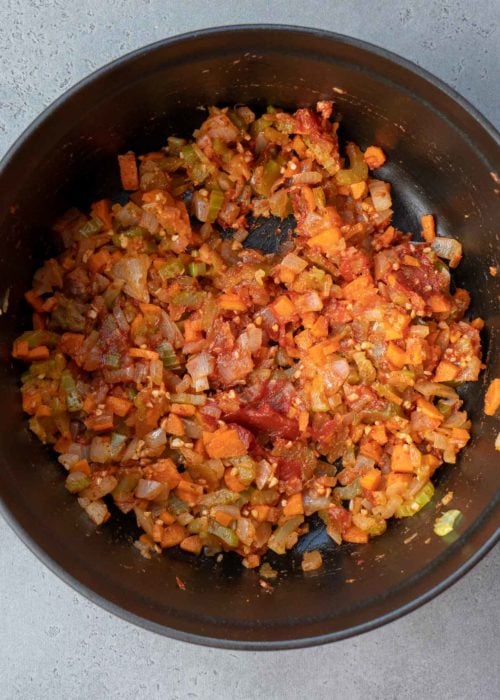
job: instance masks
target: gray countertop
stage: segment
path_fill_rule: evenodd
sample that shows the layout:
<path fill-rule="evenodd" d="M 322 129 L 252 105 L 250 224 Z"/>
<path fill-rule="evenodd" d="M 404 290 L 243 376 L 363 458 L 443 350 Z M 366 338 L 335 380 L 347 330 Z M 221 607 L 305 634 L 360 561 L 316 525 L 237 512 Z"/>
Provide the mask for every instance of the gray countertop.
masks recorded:
<path fill-rule="evenodd" d="M 500 571 L 500 547 L 493 551 L 459 583 L 422 608 L 385 627 L 356 638 L 314 649 L 280 652 L 235 652 L 196 647 L 166 639 L 132 626 L 93 605 L 57 579 L 15 537 L 4 522 L 0 521 L 2 548 L 0 584 L 0 700 L 60 698 L 64 699 L 142 697 L 169 699 L 180 698 L 293 698 L 309 694 L 316 698 L 438 698 L 495 698 L 500 688 L 498 575 Z M 239 2 L 191 0 L 183 3 L 164 0 L 0 0 L 0 156 L 35 116 L 62 92 L 91 71 L 122 54 L 163 37 L 203 27 L 237 23 L 271 22 L 321 27 L 367 40 L 400 54 L 435 73 L 468 99 L 498 127 L 500 122 L 498 4 L 491 0 L 462 1 L 376 0 L 369 2 L 310 0 L 306 3 L 289 0 Z"/>

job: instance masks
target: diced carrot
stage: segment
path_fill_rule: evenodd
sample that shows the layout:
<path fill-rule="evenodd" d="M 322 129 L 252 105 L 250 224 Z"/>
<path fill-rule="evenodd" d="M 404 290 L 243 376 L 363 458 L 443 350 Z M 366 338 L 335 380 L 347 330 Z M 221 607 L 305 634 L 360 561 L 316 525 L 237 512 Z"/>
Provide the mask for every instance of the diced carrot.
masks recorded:
<path fill-rule="evenodd" d="M 413 256 L 405 254 L 403 257 L 402 262 L 406 265 L 412 267 L 420 267 L 420 261 L 416 258 Z"/>
<path fill-rule="evenodd" d="M 303 185 L 301 189 L 301 195 L 306 204 L 307 208 L 308 208 L 309 212 L 313 212 L 316 207 L 316 201 L 312 189 L 307 185 Z"/>
<path fill-rule="evenodd" d="M 165 511 L 161 513 L 159 517 L 165 525 L 169 525 L 173 524 L 176 520 L 174 515 L 167 511 Z"/>
<path fill-rule="evenodd" d="M 369 538 L 368 534 L 355 525 L 350 525 L 342 534 L 342 539 L 347 542 L 361 544 L 367 543 Z"/>
<path fill-rule="evenodd" d="M 500 378 L 495 378 L 490 384 L 486 393 L 485 397 L 484 410 L 485 414 L 489 416 L 493 416 L 499 408 L 500 404 Z"/>
<path fill-rule="evenodd" d="M 49 313 L 53 311 L 57 307 L 58 303 L 57 298 L 54 296 L 44 299 L 42 307 L 44 312 Z"/>
<path fill-rule="evenodd" d="M 46 325 L 45 323 L 45 319 L 43 315 L 37 312 L 32 313 L 32 319 L 33 329 L 36 330 L 41 330 L 45 329 Z"/>
<path fill-rule="evenodd" d="M 217 510 L 213 515 L 213 516 L 217 522 L 225 527 L 229 526 L 234 519 L 234 516 L 226 512 L 221 510 Z"/>
<path fill-rule="evenodd" d="M 217 302 L 218 307 L 223 310 L 238 311 L 246 311 L 246 305 L 240 298 L 237 294 L 233 293 L 226 293 L 218 297 Z"/>
<path fill-rule="evenodd" d="M 181 419 L 174 413 L 170 413 L 168 417 L 162 422 L 162 426 L 165 431 L 169 434 L 181 437 L 185 435 L 185 431 L 184 426 Z"/>
<path fill-rule="evenodd" d="M 32 349 L 28 351 L 27 358 L 28 360 L 33 361 L 44 360 L 48 359 L 50 355 L 48 347 L 42 345 Z"/>
<path fill-rule="evenodd" d="M 361 182 L 350 185 L 351 192 L 353 199 L 360 199 L 366 195 L 368 190 L 367 185 L 365 181 L 361 181 Z"/>
<path fill-rule="evenodd" d="M 176 546 L 180 544 L 186 537 L 186 532 L 185 528 L 178 523 L 174 523 L 168 526 L 163 529 L 161 540 L 161 544 L 163 548 L 168 548 Z"/>
<path fill-rule="evenodd" d="M 33 290 L 30 290 L 24 294 L 25 298 L 30 304 L 34 309 L 40 313 L 44 313 L 43 303 L 44 303 L 43 299 L 36 294 Z"/>
<path fill-rule="evenodd" d="M 310 348 L 313 344 L 313 340 L 311 332 L 308 330 L 303 330 L 294 337 L 295 343 L 300 350 L 306 350 Z"/>
<path fill-rule="evenodd" d="M 382 449 L 380 445 L 376 441 L 370 440 L 365 440 L 360 446 L 360 453 L 365 456 L 372 459 L 377 463 L 379 462 L 382 456 Z"/>
<path fill-rule="evenodd" d="M 133 347 L 134 348 L 130 348 L 128 352 L 129 356 L 136 358 L 140 358 L 150 360 L 156 360 L 160 358 L 158 352 L 146 349 Z"/>
<path fill-rule="evenodd" d="M 376 425 L 371 428 L 369 435 L 371 439 L 375 440 L 378 444 L 382 446 L 386 444 L 388 440 L 386 431 L 384 425 Z"/>
<path fill-rule="evenodd" d="M 83 410 L 87 413 L 92 413 L 95 409 L 97 404 L 96 401 L 95 397 L 90 394 L 85 397 L 85 398 L 83 402 Z"/>
<path fill-rule="evenodd" d="M 272 308 L 276 315 L 281 319 L 286 321 L 291 320 L 296 313 L 296 309 L 293 303 L 287 295 L 281 295 L 272 303 Z"/>
<path fill-rule="evenodd" d="M 50 407 L 46 405 L 42 404 L 37 407 L 37 408 L 35 412 L 35 416 L 38 417 L 47 417 L 53 414 Z"/>
<path fill-rule="evenodd" d="M 437 367 L 436 370 L 433 381 L 438 382 L 449 382 L 454 380 L 457 376 L 459 372 L 459 368 L 452 363 L 446 360 L 442 360 Z"/>
<path fill-rule="evenodd" d="M 269 515 L 270 511 L 270 506 L 263 504 L 260 504 L 252 506 L 251 513 L 252 517 L 258 522 L 261 523 L 266 521 Z"/>
<path fill-rule="evenodd" d="M 132 403 L 130 400 L 113 396 L 107 396 L 105 404 L 107 409 L 111 412 L 121 417 L 125 417 L 132 407 Z"/>
<path fill-rule="evenodd" d="M 343 295 L 345 299 L 356 301 L 365 296 L 368 290 L 373 287 L 373 281 L 371 275 L 367 274 L 368 275 L 361 275 L 350 282 L 343 287 Z"/>
<path fill-rule="evenodd" d="M 398 368 L 402 368 L 408 361 L 408 358 L 406 352 L 394 342 L 390 341 L 388 344 L 386 354 L 387 359 L 391 362 L 391 364 Z"/>
<path fill-rule="evenodd" d="M 84 335 L 76 333 L 68 333 L 63 334 L 60 339 L 59 344 L 61 351 L 73 357 L 77 354 L 80 349 L 84 339 Z"/>
<path fill-rule="evenodd" d="M 111 415 L 103 414 L 99 416 L 90 416 L 84 421 L 87 428 L 96 432 L 102 432 L 110 430 L 114 427 L 113 418 Z"/>
<path fill-rule="evenodd" d="M 337 185 L 337 193 L 340 195 L 345 196 L 349 196 L 350 192 L 350 186 L 348 185 Z"/>
<path fill-rule="evenodd" d="M 317 338 L 326 337 L 328 336 L 328 319 L 324 316 L 320 316 L 315 322 L 313 326 L 311 327 L 310 331 L 313 336 Z"/>
<path fill-rule="evenodd" d="M 175 491 L 177 496 L 191 507 L 195 506 L 199 501 L 203 494 L 203 487 L 199 485 L 186 480 L 181 475 L 181 479 Z"/>
<path fill-rule="evenodd" d="M 155 542 L 161 543 L 162 538 L 163 536 L 164 528 L 161 522 L 154 522 L 152 529 L 152 537 Z"/>
<path fill-rule="evenodd" d="M 452 306 L 450 298 L 445 295 L 441 293 L 431 294 L 427 299 L 427 303 L 433 312 L 438 313 L 446 313 L 450 311 Z"/>
<path fill-rule="evenodd" d="M 318 343 L 309 348 L 308 352 L 308 356 L 318 367 L 323 367 L 327 357 L 333 353 L 338 349 L 340 343 L 338 338 L 334 337 L 328 340 Z"/>
<path fill-rule="evenodd" d="M 467 442 L 470 438 L 470 433 L 466 429 L 460 428 L 452 428 L 452 437 L 453 439 L 462 441 Z"/>
<path fill-rule="evenodd" d="M 435 455 L 429 454 L 424 454 L 422 457 L 422 464 L 429 468 L 429 477 L 431 477 L 435 471 L 439 466 L 441 462 Z"/>
<path fill-rule="evenodd" d="M 485 324 L 484 320 L 479 317 L 471 321 L 470 325 L 474 328 L 478 330 L 482 330 L 484 328 Z"/>
<path fill-rule="evenodd" d="M 191 404 L 172 404 L 170 408 L 171 412 L 179 416 L 186 417 L 190 417 L 196 414 L 196 407 Z"/>
<path fill-rule="evenodd" d="M 199 439 L 195 440 L 193 450 L 198 454 L 199 454 L 205 458 L 206 458 L 207 454 L 205 448 L 204 442 L 203 442 L 202 438 L 197 438 Z"/>
<path fill-rule="evenodd" d="M 294 137 L 291 145 L 300 158 L 306 157 L 307 149 L 306 145 L 301 137 L 297 135 Z"/>
<path fill-rule="evenodd" d="M 178 486 L 181 480 L 181 476 L 178 472 L 177 468 L 172 460 L 168 458 L 162 459 L 152 466 L 153 479 L 166 484 L 173 490 Z"/>
<path fill-rule="evenodd" d="M 135 154 L 131 153 L 118 156 L 119 167 L 122 186 L 124 190 L 137 190 L 139 187 L 139 176 Z"/>
<path fill-rule="evenodd" d="M 246 447 L 241 440 L 239 435 L 236 429 L 221 428 L 212 433 L 203 432 L 203 440 L 209 457 L 222 459 L 231 457 L 242 456 L 247 453 Z"/>
<path fill-rule="evenodd" d="M 67 452 L 73 442 L 71 438 L 66 436 L 61 435 L 55 443 L 53 448 L 59 453 L 63 453 Z"/>
<path fill-rule="evenodd" d="M 369 146 L 364 153 L 364 159 L 366 163 L 371 170 L 381 167 L 386 161 L 386 157 L 383 151 L 380 147 L 376 146 Z"/>
<path fill-rule="evenodd" d="M 139 305 L 141 312 L 145 315 L 149 314 L 153 315 L 160 316 L 162 312 L 161 307 L 155 304 L 140 302 Z"/>
<path fill-rule="evenodd" d="M 393 226 L 389 226 L 384 232 L 384 233 L 379 236 L 377 240 L 383 246 L 389 246 L 395 236 L 396 232 L 395 228 Z"/>
<path fill-rule="evenodd" d="M 73 464 L 70 468 L 70 472 L 76 471 L 81 472 L 88 476 L 90 476 L 92 473 L 91 467 L 86 459 L 82 459 Z"/>
<path fill-rule="evenodd" d="M 14 358 L 19 359 L 27 359 L 29 352 L 29 346 L 27 341 L 23 341 L 17 340 L 19 341 L 15 341 L 12 354 Z"/>
<path fill-rule="evenodd" d="M 421 216 L 422 236 L 426 242 L 431 243 L 434 241 L 436 236 L 434 216 L 431 214 Z"/>
<path fill-rule="evenodd" d="M 368 471 L 360 477 L 360 485 L 364 488 L 370 491 L 377 490 L 381 482 L 382 475 L 380 469 L 373 468 Z"/>
<path fill-rule="evenodd" d="M 247 555 L 243 560 L 243 564 L 247 569 L 251 569 L 255 568 L 259 566 L 261 560 L 259 555 L 254 554 L 251 554 Z"/>
<path fill-rule="evenodd" d="M 182 540 L 180 544 L 180 548 L 185 551 L 195 554 L 200 554 L 202 549 L 203 545 L 201 538 L 197 535 L 191 535 Z"/>
<path fill-rule="evenodd" d="M 155 151 L 139 156 L 139 160 L 142 162 L 160 160 L 164 158 L 164 153 L 160 151 Z"/>
<path fill-rule="evenodd" d="M 297 274 L 293 271 L 289 269 L 285 268 L 280 268 L 278 272 L 278 276 L 281 282 L 287 287 L 291 286 L 295 279 Z"/>
<path fill-rule="evenodd" d="M 304 513 L 304 509 L 303 498 L 301 493 L 296 493 L 287 498 L 287 503 L 283 508 L 283 512 L 285 516 L 292 516 L 301 515 Z"/>
<path fill-rule="evenodd" d="M 409 445 L 405 444 L 396 444 L 394 447 L 391 459 L 391 469 L 396 472 L 413 473 L 414 469 L 414 466 L 411 459 Z"/>
<path fill-rule="evenodd" d="M 385 478 L 386 487 L 393 487 L 398 483 L 400 492 L 406 491 L 410 483 L 413 478 L 413 474 L 405 473 L 400 473 L 392 472 L 387 474 Z"/>
<path fill-rule="evenodd" d="M 424 357 L 422 343 L 420 339 L 411 337 L 406 340 L 406 351 L 408 360 L 407 363 L 411 365 L 419 365 L 423 363 Z"/>
<path fill-rule="evenodd" d="M 307 245 L 312 248 L 315 247 L 319 248 L 324 252 L 334 252 L 337 248 L 338 244 L 342 237 L 342 234 L 339 227 L 331 227 L 316 235 L 306 240 Z"/>
<path fill-rule="evenodd" d="M 417 409 L 426 414 L 427 416 L 440 422 L 442 422 L 444 418 L 443 415 L 433 404 L 422 397 L 417 397 Z"/>
<path fill-rule="evenodd" d="M 422 463 L 422 454 L 418 448 L 413 444 L 407 444 L 403 443 L 395 446 L 393 452 L 391 463 L 391 468 L 393 471 L 406 473 L 417 472 Z"/>
<path fill-rule="evenodd" d="M 112 228 L 112 218 L 111 214 L 110 201 L 106 199 L 102 199 L 93 203 L 91 207 L 91 211 L 93 216 L 99 218 L 103 224 L 105 229 L 108 230 Z"/>
<path fill-rule="evenodd" d="M 301 432 L 305 432 L 308 426 L 309 420 L 309 412 L 307 411 L 301 411 L 298 418 L 299 430 Z"/>
<path fill-rule="evenodd" d="M 184 338 L 186 343 L 195 341 L 199 339 L 202 329 L 202 324 L 200 319 L 191 320 L 187 319 L 184 323 Z"/>
<path fill-rule="evenodd" d="M 109 252 L 105 249 L 101 249 L 90 257 L 88 261 L 88 265 L 92 272 L 96 273 L 103 270 L 110 262 L 111 256 Z"/>
<path fill-rule="evenodd" d="M 224 473 L 224 480 L 228 488 L 232 491 L 238 493 L 246 489 L 246 485 L 237 477 L 236 471 L 234 467 L 228 467 Z M 232 473 L 234 469 L 235 473 Z"/>

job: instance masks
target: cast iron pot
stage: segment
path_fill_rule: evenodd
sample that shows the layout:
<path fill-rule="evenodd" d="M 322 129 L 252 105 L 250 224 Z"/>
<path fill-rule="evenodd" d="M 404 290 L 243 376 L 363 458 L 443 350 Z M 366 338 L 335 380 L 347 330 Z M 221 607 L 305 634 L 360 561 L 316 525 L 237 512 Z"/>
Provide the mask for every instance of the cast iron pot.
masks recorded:
<path fill-rule="evenodd" d="M 490 173 L 498 171 L 498 135 L 470 105 L 432 77 L 398 57 L 358 41 L 321 31 L 269 26 L 241 26 L 193 33 L 148 46 L 108 65 L 67 92 L 27 130 L 3 160 L 0 177 L 1 204 L 0 297 L 9 289 L 8 311 L 1 316 L 0 493 L 3 513 L 20 538 L 60 577 L 95 602 L 131 621 L 178 639 L 224 647 L 250 649 L 288 648 L 324 643 L 365 631 L 394 619 L 425 602 L 459 578 L 491 548 L 498 533 L 498 465 L 493 444 L 499 425 L 482 413 L 485 382 L 500 372 L 491 352 L 498 329 L 498 282 L 488 275 L 498 241 L 498 186 Z M 364 146 L 379 143 L 390 157 L 380 176 L 393 183 L 397 226 L 417 232 L 421 213 L 436 212 L 439 232 L 459 237 L 466 255 L 456 274 L 456 283 L 469 289 L 473 298 L 472 314 L 485 318 L 484 349 L 490 365 L 483 380 L 464 390 L 466 405 L 474 424 L 473 439 L 457 463 L 439 470 L 435 500 L 416 517 L 391 523 L 387 533 L 364 546 L 335 546 L 321 530 L 315 530 L 284 558 L 270 559 L 280 573 L 272 594 L 261 589 L 257 572 L 243 569 L 235 556 L 226 556 L 221 563 L 170 550 L 167 555 L 145 560 L 131 544 L 137 533 L 131 517 L 117 516 L 97 531 L 63 485 L 64 473 L 54 457 L 29 431 L 20 406 L 19 368 L 8 358 L 12 341 L 29 320 L 23 294 L 42 259 L 52 251 L 50 222 L 71 205 L 85 207 L 93 200 L 120 191 L 115 156 L 131 148 L 139 153 L 164 145 L 168 134 L 188 135 L 204 118 L 203 105 L 245 103 L 264 108 L 269 103 L 292 109 L 333 97 L 342 118 L 342 134 Z M 438 500 L 450 489 L 455 494 L 451 507 L 461 509 L 463 518 L 455 541 L 441 539 L 431 533 Z M 300 569 L 301 551 L 321 547 L 325 564 L 320 571 L 305 576 Z M 185 591 L 177 587 L 176 576 L 185 583 Z"/>

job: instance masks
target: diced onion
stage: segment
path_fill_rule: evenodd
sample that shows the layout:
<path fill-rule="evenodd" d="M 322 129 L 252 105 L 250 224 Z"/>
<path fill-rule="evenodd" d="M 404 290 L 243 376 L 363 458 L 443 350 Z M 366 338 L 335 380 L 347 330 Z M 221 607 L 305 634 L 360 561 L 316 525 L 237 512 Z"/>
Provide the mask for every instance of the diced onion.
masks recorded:
<path fill-rule="evenodd" d="M 147 447 L 152 448 L 157 448 L 162 446 L 166 444 L 167 440 L 166 433 L 164 429 L 160 427 L 150 432 L 145 436 L 144 440 Z"/>
<path fill-rule="evenodd" d="M 392 205 L 392 201 L 390 193 L 390 186 L 388 183 L 378 180 L 371 180 L 368 185 L 374 208 L 378 212 L 383 212 L 390 209 Z"/>
<path fill-rule="evenodd" d="M 135 492 L 135 496 L 138 498 L 152 500 L 159 496 L 163 492 L 165 488 L 165 484 L 157 481 L 153 480 L 140 479 L 136 487 Z"/>
<path fill-rule="evenodd" d="M 147 255 L 143 254 L 135 256 L 125 256 L 115 263 L 111 271 L 113 278 L 125 280 L 124 292 L 135 299 L 148 303 L 150 298 L 147 286 L 147 275 L 151 262 L 151 258 Z"/>

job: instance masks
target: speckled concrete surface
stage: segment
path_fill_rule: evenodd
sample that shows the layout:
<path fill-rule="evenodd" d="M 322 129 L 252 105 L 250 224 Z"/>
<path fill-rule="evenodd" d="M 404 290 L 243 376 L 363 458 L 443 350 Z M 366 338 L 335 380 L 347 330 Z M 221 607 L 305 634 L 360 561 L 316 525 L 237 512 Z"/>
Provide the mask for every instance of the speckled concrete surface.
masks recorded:
<path fill-rule="evenodd" d="M 117 619 L 78 596 L 39 563 L 0 520 L 2 548 L 0 579 L 0 700 L 60 698 L 65 699 L 143 697 L 168 699 L 201 698 L 295 698 L 305 694 L 318 698 L 391 698 L 494 699 L 500 686 L 498 627 L 500 623 L 498 596 L 499 548 L 456 585 L 425 607 L 384 628 L 350 640 L 311 650 L 261 654 L 205 649 L 163 639 Z M 362 10 L 362 3 L 316 0 L 301 3 L 287 0 L 240 2 L 171 2 L 167 0 L 0 0 L 0 156 L 37 114 L 68 87 L 99 66 L 128 51 L 163 37 L 202 27 L 245 22 L 280 22 L 322 27 L 371 41 L 403 55 L 435 73 L 463 94 L 495 124 L 500 125 L 500 98 L 496 79 L 499 63 L 498 4 L 491 0 L 438 2 L 373 0 Z"/>

